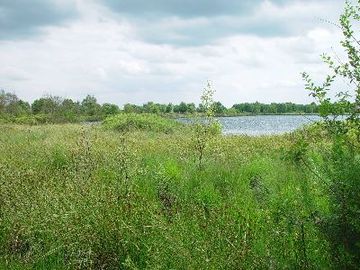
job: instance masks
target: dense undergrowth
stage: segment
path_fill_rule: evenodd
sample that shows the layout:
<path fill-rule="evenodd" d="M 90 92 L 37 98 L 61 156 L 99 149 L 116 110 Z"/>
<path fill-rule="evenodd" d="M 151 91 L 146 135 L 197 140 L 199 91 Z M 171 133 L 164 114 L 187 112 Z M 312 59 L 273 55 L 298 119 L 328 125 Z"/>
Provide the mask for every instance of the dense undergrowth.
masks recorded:
<path fill-rule="evenodd" d="M 307 88 L 318 103 L 322 122 L 286 135 L 257 137 L 220 135 L 219 127 L 213 117 L 216 112 L 212 98 L 214 92 L 209 82 L 201 98 L 206 120 L 195 119 L 192 127 L 185 127 L 174 121 L 153 115 L 121 114 L 106 119 L 103 125 L 80 125 L 76 124 L 35 126 L 0 124 L 0 269 L 358 269 L 360 264 L 360 112 L 359 40 L 355 37 L 351 22 L 360 20 L 360 0 L 357 5 L 347 4 L 338 24 L 345 38 L 341 42 L 350 61 L 337 63 L 328 56 L 322 56 L 332 72 L 321 85 L 315 84 L 307 73 L 302 74 Z M 335 78 L 341 78 L 356 86 L 354 95 L 344 92 L 337 93 L 335 102 L 329 96 L 329 90 Z M 92 112 L 92 102 L 84 102 L 83 106 Z M 31 124 L 27 118 L 19 123 Z M 105 105 L 106 113 L 113 107 Z"/>
<path fill-rule="evenodd" d="M 106 118 L 103 122 L 103 126 L 105 129 L 114 130 L 119 132 L 140 131 L 158 132 L 171 133 L 175 131 L 184 126 L 184 125 L 172 119 L 165 118 L 155 114 L 140 114 L 132 113 L 126 114 L 119 114 Z"/>
<path fill-rule="evenodd" d="M 236 136 L 213 136 L 203 151 L 202 167 L 198 167 L 198 152 L 196 136 L 187 130 L 173 133 L 137 131 L 119 132 L 104 129 L 98 126 L 65 125 L 33 126 L 2 125 L 0 137 L 0 268 L 5 269 L 282 269 L 314 269 L 335 268 L 340 265 L 334 258 L 334 246 L 326 225 L 333 210 L 326 182 L 321 178 L 326 175 L 319 171 L 315 174 L 300 162 L 300 156 L 313 171 L 324 164 L 320 150 L 331 149 L 331 142 L 325 139 L 308 140 L 312 145 L 306 156 L 299 154 L 299 145 L 294 146 L 294 141 L 298 141 L 299 135 L 260 137 Z M 339 255 L 352 256 L 349 252 L 338 249 Z M 360 168 L 358 159 L 349 172 Z M 357 171 L 353 171 L 353 179 L 357 179 Z M 337 171 L 346 177 L 345 172 Z"/>

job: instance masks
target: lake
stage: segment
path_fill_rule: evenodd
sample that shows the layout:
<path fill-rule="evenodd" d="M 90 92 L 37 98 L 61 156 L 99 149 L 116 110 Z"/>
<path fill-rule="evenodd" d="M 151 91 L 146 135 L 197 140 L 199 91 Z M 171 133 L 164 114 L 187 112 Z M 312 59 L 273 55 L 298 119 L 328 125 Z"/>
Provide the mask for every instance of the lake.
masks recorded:
<path fill-rule="evenodd" d="M 226 117 L 218 117 L 216 118 L 222 126 L 224 134 L 234 134 L 257 135 L 268 135 L 281 134 L 293 131 L 305 125 L 310 124 L 321 119 L 318 115 L 258 115 L 254 116 L 248 116 Z M 193 121 L 191 119 L 182 118 L 178 120 L 186 123 Z"/>

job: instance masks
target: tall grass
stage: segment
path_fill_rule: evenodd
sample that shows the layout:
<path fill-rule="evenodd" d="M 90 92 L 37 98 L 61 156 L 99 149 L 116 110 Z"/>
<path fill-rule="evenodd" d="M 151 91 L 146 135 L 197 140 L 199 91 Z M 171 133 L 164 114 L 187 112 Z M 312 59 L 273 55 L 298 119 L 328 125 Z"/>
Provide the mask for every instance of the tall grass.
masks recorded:
<path fill-rule="evenodd" d="M 193 146 L 193 137 L 187 132 L 163 133 L 150 133 L 136 130 L 120 133 L 97 126 L 63 125 L 25 127 L 4 125 L 0 127 L 0 268 L 9 269 L 285 269 L 323 269 L 332 267 L 330 246 L 325 236 L 319 231 L 315 213 L 327 213 L 329 206 L 319 179 L 311 173 L 283 158 L 283 149 L 291 145 L 291 138 L 284 136 L 259 137 L 233 136 L 219 137 L 215 142 L 209 141 L 202 163 L 202 170 L 198 169 L 196 150 Z"/>

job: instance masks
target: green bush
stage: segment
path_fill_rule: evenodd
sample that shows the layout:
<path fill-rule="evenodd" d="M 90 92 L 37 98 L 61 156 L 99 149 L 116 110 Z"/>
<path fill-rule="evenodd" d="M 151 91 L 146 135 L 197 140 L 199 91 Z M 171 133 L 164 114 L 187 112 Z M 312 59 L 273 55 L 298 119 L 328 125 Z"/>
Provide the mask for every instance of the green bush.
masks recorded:
<path fill-rule="evenodd" d="M 16 124 L 35 125 L 52 123 L 56 123 L 55 119 L 50 115 L 43 114 L 40 114 L 36 115 L 30 115 L 18 117 L 12 119 L 11 122 Z"/>
<path fill-rule="evenodd" d="M 327 194 L 329 201 L 329 212 L 321 218 L 320 228 L 328 240 L 331 247 L 335 268 L 340 269 L 359 269 L 360 259 L 359 249 L 360 245 L 360 224 L 359 220 L 360 204 L 360 187 L 360 92 L 359 88 L 360 78 L 359 74 L 360 44 L 354 25 L 358 24 L 360 20 L 360 1 L 353 5 L 350 1 L 345 4 L 345 9 L 339 20 L 339 26 L 343 35 L 340 43 L 348 57 L 343 60 L 324 54 L 321 59 L 330 67 L 330 73 L 320 85 L 316 84 L 307 73 L 303 73 L 306 88 L 319 104 L 319 112 L 323 119 L 323 129 L 327 138 L 327 145 L 322 145 L 315 155 L 313 147 L 305 146 L 302 150 L 302 161 L 317 177 L 322 179 L 323 184 L 327 186 Z M 329 91 L 334 87 L 334 81 L 340 79 L 348 84 L 350 91 L 337 92 L 334 99 Z M 350 92 L 352 85 L 356 85 L 354 93 Z M 308 157 L 305 152 L 309 152 Z"/>
<path fill-rule="evenodd" d="M 110 129 L 123 132 L 132 131 L 146 131 L 159 132 L 170 133 L 184 125 L 175 120 L 164 118 L 160 116 L 152 114 L 139 114 L 131 113 L 129 114 L 117 114 L 119 115 L 109 117 L 104 120 L 103 125 L 106 129 Z"/>

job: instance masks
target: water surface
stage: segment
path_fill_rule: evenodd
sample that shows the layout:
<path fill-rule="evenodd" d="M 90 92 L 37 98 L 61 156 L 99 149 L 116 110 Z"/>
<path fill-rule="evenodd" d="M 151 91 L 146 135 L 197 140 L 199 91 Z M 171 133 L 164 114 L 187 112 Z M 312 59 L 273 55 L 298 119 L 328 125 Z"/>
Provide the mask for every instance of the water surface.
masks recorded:
<path fill-rule="evenodd" d="M 316 115 L 258 115 L 254 116 L 248 116 L 226 117 L 216 117 L 222 126 L 223 132 L 225 134 L 233 134 L 256 135 L 271 135 L 282 134 L 293 131 L 303 126 L 320 120 L 321 118 Z M 182 122 L 191 122 L 192 120 L 182 118 L 184 119 L 178 119 Z"/>

